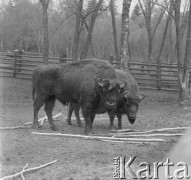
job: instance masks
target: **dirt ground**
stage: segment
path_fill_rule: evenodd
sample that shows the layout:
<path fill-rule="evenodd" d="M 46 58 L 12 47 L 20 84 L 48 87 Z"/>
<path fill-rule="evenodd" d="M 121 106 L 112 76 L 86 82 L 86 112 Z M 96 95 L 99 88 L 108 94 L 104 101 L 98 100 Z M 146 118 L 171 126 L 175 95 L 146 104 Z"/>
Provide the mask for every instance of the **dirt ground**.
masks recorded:
<path fill-rule="evenodd" d="M 114 167 L 113 163 L 116 156 L 126 156 L 127 158 L 136 156 L 136 160 L 132 165 L 132 169 L 136 169 L 139 163 L 144 161 L 151 164 L 157 161 L 162 161 L 163 159 L 177 142 L 178 138 L 170 138 L 165 142 L 145 144 L 141 144 L 115 143 L 81 139 L 62 137 L 55 137 L 34 135 L 30 133 L 35 130 L 31 128 L 26 129 L 10 130 L 0 130 L 1 145 L 0 150 L 0 159 L 1 165 L 0 170 L 0 177 L 2 177 L 16 173 L 22 170 L 26 163 L 29 163 L 29 168 L 38 166 L 52 161 L 57 159 L 58 161 L 54 164 L 45 168 L 29 173 L 25 173 L 25 178 L 31 180 L 33 179 L 38 180 L 52 180 L 56 179 L 65 180 L 109 180 L 113 179 Z M 191 115 L 189 111 L 184 110 L 179 107 L 177 102 L 178 94 L 174 92 L 148 91 L 144 91 L 146 97 L 141 103 L 136 121 L 134 125 L 130 125 L 125 116 L 123 118 L 123 128 L 128 128 L 142 130 L 148 130 L 152 129 L 170 127 L 189 126 L 191 123 L 190 119 Z M 31 80 L 24 80 L 8 78 L 0 78 L 0 127 L 15 126 L 20 126 L 24 123 L 32 121 L 33 115 L 31 92 Z M 67 114 L 68 107 L 64 107 L 57 101 L 53 115 L 62 112 L 62 116 L 58 118 L 62 121 L 56 121 L 56 125 L 60 130 L 57 132 L 76 134 L 83 134 L 84 128 L 79 128 L 74 119 L 72 127 L 66 124 L 65 117 Z M 109 133 L 109 120 L 105 119 L 100 121 L 100 119 L 107 116 L 107 114 L 96 116 L 98 119 L 94 121 L 94 133 Z M 45 123 L 39 132 L 52 132 L 49 127 L 49 123 Z M 44 108 L 40 109 L 39 118 L 45 115 Z M 126 179 L 131 179 L 127 174 Z"/>

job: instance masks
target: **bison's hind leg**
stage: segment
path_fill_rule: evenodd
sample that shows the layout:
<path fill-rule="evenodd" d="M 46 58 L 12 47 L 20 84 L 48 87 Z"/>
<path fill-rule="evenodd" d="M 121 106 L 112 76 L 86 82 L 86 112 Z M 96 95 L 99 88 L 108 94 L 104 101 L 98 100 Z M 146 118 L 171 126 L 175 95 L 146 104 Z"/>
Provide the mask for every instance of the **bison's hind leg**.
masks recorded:
<path fill-rule="evenodd" d="M 71 118 L 74 108 L 74 107 L 73 103 L 70 103 L 69 105 L 68 116 L 66 120 L 66 122 L 69 124 L 67 125 L 72 125 Z"/>
<path fill-rule="evenodd" d="M 90 106 L 84 105 L 86 106 L 81 106 L 82 110 L 82 113 L 85 120 L 85 128 L 84 132 L 86 135 L 89 134 L 93 134 L 92 127 L 92 121 L 93 123 L 92 118 L 92 108 L 91 110 Z"/>
<path fill-rule="evenodd" d="M 45 108 L 44 109 L 47 115 L 49 121 L 50 127 L 52 130 L 58 130 L 58 129 L 54 123 L 54 121 L 52 117 L 52 112 L 55 104 L 55 100 L 56 100 L 55 96 L 52 96 L 48 97 L 45 101 Z"/>
<path fill-rule="evenodd" d="M 35 96 L 33 100 L 34 100 L 33 105 L 34 110 L 34 114 L 33 125 L 35 129 L 39 129 L 40 127 L 39 123 L 38 122 L 38 113 L 40 109 L 43 105 L 45 101 L 45 98 L 47 97 L 43 96 Z"/>
<path fill-rule="evenodd" d="M 82 125 L 79 113 L 80 109 L 80 105 L 78 104 L 74 104 L 74 110 L 77 122 L 77 123 L 79 127 L 82 127 Z"/>
<path fill-rule="evenodd" d="M 121 113 L 117 113 L 118 123 L 118 129 L 122 129 L 122 114 Z"/>

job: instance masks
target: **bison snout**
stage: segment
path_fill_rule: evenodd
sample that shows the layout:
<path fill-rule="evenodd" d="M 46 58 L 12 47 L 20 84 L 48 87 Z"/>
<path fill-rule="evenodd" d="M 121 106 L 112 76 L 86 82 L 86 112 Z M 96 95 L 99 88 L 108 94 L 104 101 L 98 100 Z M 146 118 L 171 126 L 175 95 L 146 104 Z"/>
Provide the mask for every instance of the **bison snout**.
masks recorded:
<path fill-rule="evenodd" d="M 115 101 L 106 101 L 105 103 L 107 107 L 107 108 L 111 109 L 114 108 L 115 104 Z"/>
<path fill-rule="evenodd" d="M 128 116 L 129 121 L 131 124 L 135 124 L 134 123 L 136 119 L 136 114 L 132 113 L 131 112 Z"/>

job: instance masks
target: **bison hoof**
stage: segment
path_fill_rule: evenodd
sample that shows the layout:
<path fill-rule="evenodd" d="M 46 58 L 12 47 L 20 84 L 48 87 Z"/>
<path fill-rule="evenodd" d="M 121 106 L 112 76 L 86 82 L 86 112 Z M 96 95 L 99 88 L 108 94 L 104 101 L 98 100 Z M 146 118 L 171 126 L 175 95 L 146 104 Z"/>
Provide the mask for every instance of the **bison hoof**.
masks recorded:
<path fill-rule="evenodd" d="M 38 124 L 34 124 L 33 127 L 35 130 L 38 130 L 42 127 Z"/>
<path fill-rule="evenodd" d="M 72 125 L 71 120 L 67 120 L 69 119 L 67 117 L 66 122 L 69 124 L 67 125 Z"/>
<path fill-rule="evenodd" d="M 115 130 L 115 127 L 114 126 L 110 126 L 109 129 L 111 130 Z"/>
<path fill-rule="evenodd" d="M 54 125 L 53 125 L 49 127 L 51 128 L 51 129 L 55 131 L 59 129 Z"/>
<path fill-rule="evenodd" d="M 79 127 L 82 127 L 82 124 L 78 124 Z"/>
<path fill-rule="evenodd" d="M 84 133 L 86 135 L 93 135 L 93 131 L 92 130 L 90 131 L 85 130 Z"/>

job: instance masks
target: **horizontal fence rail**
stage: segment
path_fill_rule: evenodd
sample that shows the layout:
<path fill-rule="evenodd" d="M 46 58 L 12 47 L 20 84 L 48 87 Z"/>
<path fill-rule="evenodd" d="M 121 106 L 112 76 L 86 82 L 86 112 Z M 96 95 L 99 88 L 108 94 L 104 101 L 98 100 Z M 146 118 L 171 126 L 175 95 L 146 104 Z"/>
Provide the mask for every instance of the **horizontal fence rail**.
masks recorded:
<path fill-rule="evenodd" d="M 142 89 L 163 90 L 177 91 L 178 89 L 178 74 L 177 65 L 175 64 L 163 64 L 159 65 L 155 64 L 151 64 L 136 62 L 129 62 L 128 67 L 129 65 L 129 71 L 136 80 Z M 43 64 L 43 60 L 42 55 L 35 54 L 29 53 L 25 53 L 21 56 L 18 55 L 13 52 L 12 53 L 0 52 L 0 76 L 6 77 L 10 77 L 26 79 L 31 79 L 32 75 L 32 72 L 34 68 L 42 64 Z M 55 64 L 72 62 L 72 59 L 70 58 L 59 59 L 58 57 L 50 57 L 49 60 L 49 64 Z M 116 62 L 112 61 L 111 64 L 116 68 L 120 67 L 118 62 Z"/>

